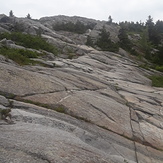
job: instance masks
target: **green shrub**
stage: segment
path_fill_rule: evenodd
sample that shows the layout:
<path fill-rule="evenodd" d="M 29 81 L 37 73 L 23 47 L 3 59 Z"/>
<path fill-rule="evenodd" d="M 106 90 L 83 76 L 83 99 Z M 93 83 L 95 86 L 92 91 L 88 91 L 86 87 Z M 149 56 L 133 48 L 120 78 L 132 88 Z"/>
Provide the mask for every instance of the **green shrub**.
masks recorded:
<path fill-rule="evenodd" d="M 50 52 L 54 54 L 57 54 L 57 49 L 52 45 L 48 43 L 42 38 L 41 37 L 28 34 L 24 34 L 19 32 L 14 32 L 12 33 L 1 33 L 0 35 L 0 39 L 4 39 L 5 38 L 13 41 L 19 45 L 23 46 L 27 48 L 30 48 L 38 50 L 42 49 L 43 50 Z"/>
<path fill-rule="evenodd" d="M 96 45 L 102 49 L 100 50 L 107 51 L 117 52 L 119 48 L 118 44 L 115 43 L 111 41 L 110 37 L 110 33 L 106 31 L 106 29 L 104 25 L 102 30 L 101 28 L 101 31 L 99 35 L 99 38 L 97 40 Z"/>
<path fill-rule="evenodd" d="M 84 25 L 82 22 L 78 21 L 75 23 L 70 22 L 64 23 L 58 23 L 54 25 L 53 24 L 53 29 L 57 31 L 62 31 L 60 30 L 72 32 L 76 33 L 81 34 L 85 33 L 88 29 L 93 29 L 96 24 L 95 23 L 91 23 L 87 25 Z"/>
<path fill-rule="evenodd" d="M 15 95 L 11 93 L 0 91 L 0 95 L 1 95 L 9 99 L 14 99 L 15 97 Z"/>
<path fill-rule="evenodd" d="M 163 66 L 157 66 L 154 68 L 158 71 L 159 71 L 163 72 Z"/>
<path fill-rule="evenodd" d="M 54 110 L 61 113 L 65 113 L 65 108 L 63 106 L 60 106 L 56 107 L 52 110 Z"/>
<path fill-rule="evenodd" d="M 124 49 L 128 51 L 131 51 L 133 46 L 133 43 L 129 40 L 127 32 L 127 29 L 123 27 L 119 30 L 119 36 L 118 34 L 119 42 L 119 46 Z"/>
<path fill-rule="evenodd" d="M 142 64 L 138 66 L 142 68 L 143 68 L 147 70 L 151 69 L 150 68 L 148 64 Z"/>
<path fill-rule="evenodd" d="M 19 64 L 20 65 L 25 65 L 30 64 L 35 62 L 31 60 L 29 59 L 31 58 L 36 58 L 41 55 L 42 55 L 42 54 L 35 52 L 27 50 L 21 49 L 13 49 L 5 47 L 1 47 L 0 50 L 0 54 L 3 55 Z"/>
<path fill-rule="evenodd" d="M 87 36 L 87 38 L 86 45 L 89 46 L 94 47 L 94 43 L 91 37 L 89 36 Z"/>
<path fill-rule="evenodd" d="M 152 86 L 159 87 L 163 87 L 163 76 L 149 76 L 149 79 L 153 80 L 152 81 Z"/>

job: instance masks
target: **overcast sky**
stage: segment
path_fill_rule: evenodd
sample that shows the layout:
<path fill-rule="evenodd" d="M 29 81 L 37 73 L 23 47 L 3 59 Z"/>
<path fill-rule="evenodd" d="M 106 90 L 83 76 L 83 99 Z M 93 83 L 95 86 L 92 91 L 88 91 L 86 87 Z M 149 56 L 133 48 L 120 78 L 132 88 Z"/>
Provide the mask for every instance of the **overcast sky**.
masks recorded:
<path fill-rule="evenodd" d="M 63 15 L 72 16 L 79 16 L 96 19 L 99 20 L 108 20 L 109 14 L 112 17 L 114 22 L 125 21 L 125 20 L 130 21 L 141 21 L 145 22 L 149 15 L 151 15 L 154 20 L 154 21 L 159 20 L 163 20 L 163 0 L 0 0 L 0 12 L 4 14 L 9 15 L 9 11 L 12 10 L 15 16 L 20 17 L 25 17 L 28 13 L 30 14 L 32 18 L 37 19 L 47 16 Z"/>

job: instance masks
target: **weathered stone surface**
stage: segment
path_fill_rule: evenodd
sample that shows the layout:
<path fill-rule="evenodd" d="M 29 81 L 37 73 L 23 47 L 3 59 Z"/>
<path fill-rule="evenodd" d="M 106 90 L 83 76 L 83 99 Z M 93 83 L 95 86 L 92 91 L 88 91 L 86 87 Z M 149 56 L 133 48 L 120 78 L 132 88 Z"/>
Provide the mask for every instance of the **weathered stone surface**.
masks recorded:
<path fill-rule="evenodd" d="M 0 95 L 0 104 L 4 106 L 8 106 L 9 105 L 9 101 L 3 96 Z"/>
<path fill-rule="evenodd" d="M 14 107 L 20 109 L 13 109 L 12 112 L 13 117 L 16 121 L 15 120 L 16 124 L 12 125 L 1 125 L 1 137 L 0 142 L 1 158 L 2 162 L 9 162 L 13 160 L 23 162 L 26 160 L 33 162 L 76 162 L 87 162 L 85 163 L 94 162 L 101 163 L 110 162 L 117 163 L 126 161 L 131 162 L 135 162 L 139 158 L 139 162 L 143 162 L 148 163 L 150 159 L 151 161 L 161 163 L 162 157 L 162 152 L 136 143 L 136 157 L 134 150 L 134 143 L 131 141 L 112 132 L 108 131 L 86 122 L 78 120 L 69 116 L 58 113 L 42 108 L 29 104 L 14 101 Z M 32 111 L 38 113 L 29 113 Z M 24 111 L 21 109 L 25 109 Z"/>
<path fill-rule="evenodd" d="M 61 91 L 65 90 L 64 86 L 63 86 L 59 83 L 57 83 L 52 80 L 53 77 L 49 77 L 48 75 L 34 72 L 23 69 L 19 67 L 15 67 L 11 65 L 7 65 L 2 63 L 0 65 L 0 87 L 2 92 L 6 92 L 11 94 L 20 95 L 33 94 L 49 92 L 57 91 Z"/>
<path fill-rule="evenodd" d="M 16 134 L 22 142 L 26 143 L 25 147 L 11 137 L 7 138 L 12 142 L 14 146 L 18 146 L 24 158 L 32 161 L 36 156 L 36 160 L 54 162 L 125 162 L 123 161 L 138 162 L 159 162 L 163 162 L 162 153 L 163 146 L 162 129 L 163 125 L 162 100 L 163 95 L 161 89 L 150 86 L 150 80 L 145 78 L 134 62 L 126 58 L 120 58 L 119 55 L 112 53 L 104 53 L 92 50 L 85 55 L 73 60 L 63 59 L 59 59 L 55 61 L 49 61 L 52 63 L 59 63 L 59 67 L 53 68 L 47 68 L 35 66 L 31 67 L 18 67 L 5 63 L 1 63 L 0 91 L 10 93 L 21 96 L 17 99 L 22 99 L 44 104 L 51 106 L 65 106 L 64 114 L 50 111 L 43 108 L 39 108 L 34 105 L 14 101 L 12 113 L 14 118 L 18 122 L 7 129 L 7 126 L 2 126 L 4 132 L 0 135 L 3 139 L 5 133 L 10 135 L 10 130 Z M 11 156 L 9 159 L 13 157 L 15 151 L 11 150 L 13 148 L 1 138 L 1 144 L 5 142 L 7 147 L 5 149 L 1 147 L 2 152 L 7 156 L 6 150 L 10 149 Z M 32 142 L 36 144 L 31 152 L 32 147 L 29 142 Z M 36 138 L 32 137 L 35 135 L 40 135 Z M 44 137 L 44 143 L 40 140 Z M 55 140 L 54 145 L 50 142 Z M 118 153 L 114 154 L 115 148 Z M 17 110 L 18 108 L 27 111 Z M 29 138 L 28 142 L 26 140 L 28 136 Z M 110 148 L 110 143 L 113 144 Z M 111 138 L 108 134 L 112 135 Z M 23 133 L 19 132 L 23 130 Z"/>
<path fill-rule="evenodd" d="M 30 65 L 22 67 L 10 62 L 4 57 L 0 56 L 0 103 L 1 107 L 9 107 L 9 101 L 13 101 L 12 106 L 12 117 L 15 123 L 9 125 L 1 120 L 0 125 L 0 163 L 18 162 L 65 163 L 84 163 L 122 163 L 126 162 L 135 163 L 163 163 L 163 89 L 152 87 L 151 82 L 145 75 L 150 74 L 155 74 L 155 71 L 150 71 L 139 68 L 137 64 L 129 58 L 127 54 L 117 54 L 109 52 L 101 52 L 83 45 L 78 45 L 66 36 L 60 34 L 56 34 L 51 28 L 54 22 L 51 22 L 52 18 L 41 19 L 42 23 L 22 18 L 16 20 L 27 25 L 25 31 L 30 27 L 29 32 L 35 34 L 40 27 L 43 31 L 43 37 L 55 44 L 62 49 L 63 55 L 68 52 L 65 49 L 70 48 L 73 50 L 68 53 L 75 53 L 78 57 L 73 59 L 53 58 L 54 57 L 47 58 L 43 62 L 49 65 L 56 65 L 50 68 Z M 96 33 L 102 27 L 97 23 L 95 27 Z M 54 20 L 60 22 L 60 16 Z M 89 21 L 81 18 L 85 24 Z M 74 16 L 73 20 L 74 22 L 78 19 Z M 12 18 L 7 20 L 12 22 Z"/>

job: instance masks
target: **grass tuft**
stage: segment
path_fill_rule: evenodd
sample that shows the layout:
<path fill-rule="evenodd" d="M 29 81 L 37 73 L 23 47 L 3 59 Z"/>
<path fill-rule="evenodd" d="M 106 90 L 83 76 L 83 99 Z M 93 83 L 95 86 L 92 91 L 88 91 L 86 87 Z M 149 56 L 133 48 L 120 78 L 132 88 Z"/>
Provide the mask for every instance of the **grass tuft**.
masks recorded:
<path fill-rule="evenodd" d="M 163 87 L 163 76 L 149 76 L 149 79 L 153 80 L 152 81 L 152 86 L 157 87 Z"/>

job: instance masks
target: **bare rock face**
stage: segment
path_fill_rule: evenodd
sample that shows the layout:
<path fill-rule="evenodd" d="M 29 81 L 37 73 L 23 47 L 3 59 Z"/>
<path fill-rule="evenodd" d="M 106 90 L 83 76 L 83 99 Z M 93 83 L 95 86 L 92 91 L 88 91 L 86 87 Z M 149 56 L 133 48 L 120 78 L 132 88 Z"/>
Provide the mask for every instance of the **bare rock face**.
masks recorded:
<path fill-rule="evenodd" d="M 108 163 L 139 162 L 144 163 L 155 162 L 159 163 L 163 162 L 163 105 L 162 101 L 163 97 L 163 89 L 151 87 L 151 81 L 145 77 L 143 73 L 135 63 L 126 57 L 122 57 L 117 54 L 109 52 L 100 52 L 84 47 L 80 47 L 86 50 L 84 55 L 72 60 L 59 58 L 48 62 L 57 65 L 53 68 L 48 68 L 37 66 L 29 66 L 21 67 L 14 64 L 9 64 L 4 60 L 0 62 L 0 92 L 4 94 L 0 98 L 0 104 L 8 107 L 8 99 L 13 102 L 12 116 L 16 124 L 8 125 L 0 124 L 1 131 L 0 134 L 0 161 L 3 163 L 15 161 L 16 162 L 44 162 L 46 163 L 63 162 Z M 12 95 L 12 98 L 8 95 Z"/>
<path fill-rule="evenodd" d="M 1 107 L 8 106 L 9 105 L 9 101 L 3 96 L 0 95 L 0 101 Z"/>
<path fill-rule="evenodd" d="M 65 90 L 63 86 L 59 83 L 57 84 L 56 82 L 54 85 L 54 81 L 46 75 L 38 74 L 37 73 L 21 69 L 21 68 L 10 66 L 6 66 L 6 64 L 1 64 L 1 69 L 0 67 L 1 74 L 0 85 L 2 89 L 0 90 L 3 92 L 7 92 L 11 94 L 15 94 L 21 96 L 28 94 L 35 94 L 39 92 L 39 93 L 52 92 L 58 90 L 56 91 L 61 91 Z M 4 76 L 4 78 L 1 77 Z M 39 75 L 38 77 L 36 76 Z"/>
<path fill-rule="evenodd" d="M 163 89 L 152 87 L 151 82 L 145 75 L 156 73 L 139 68 L 137 64 L 129 58 L 127 53 L 121 49 L 118 54 L 109 52 L 98 51 L 84 45 L 84 40 L 88 33 L 82 35 L 63 32 L 55 32 L 51 27 L 58 22 L 75 22 L 80 21 L 85 24 L 94 23 L 94 28 L 89 33 L 93 37 L 97 37 L 100 30 L 106 22 L 100 22 L 95 20 L 76 17 L 68 17 L 62 16 L 41 18 L 38 22 L 27 18 L 10 18 L 4 15 L 0 15 L 0 30 L 4 29 L 8 30 L 10 25 L 12 27 L 13 19 L 17 22 L 24 25 L 24 32 L 36 35 L 41 31 L 41 35 L 49 42 L 60 48 L 63 54 L 71 51 L 76 54 L 77 58 L 71 59 L 55 58 L 52 56 L 41 61 L 47 65 L 55 65 L 50 68 L 39 66 L 19 66 L 12 61 L 0 55 L 0 108 L 12 108 L 12 120 L 10 124 L 0 119 L 0 162 L 5 163 L 15 162 L 18 163 L 25 163 L 29 162 L 36 163 L 117 163 L 163 163 Z M 111 32 L 111 37 L 116 43 L 117 39 L 118 26 L 110 25 L 106 25 L 107 30 Z M 18 46 L 8 41 L 9 45 L 13 44 L 13 48 Z"/>

